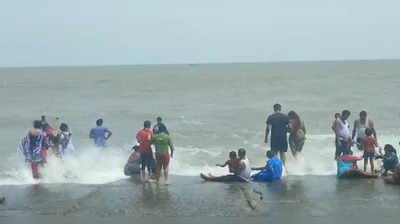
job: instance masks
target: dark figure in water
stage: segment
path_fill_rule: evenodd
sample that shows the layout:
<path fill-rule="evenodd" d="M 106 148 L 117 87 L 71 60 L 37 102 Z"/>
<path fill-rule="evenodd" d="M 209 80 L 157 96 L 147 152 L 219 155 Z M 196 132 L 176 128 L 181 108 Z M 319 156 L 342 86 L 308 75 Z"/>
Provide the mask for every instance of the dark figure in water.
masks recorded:
<path fill-rule="evenodd" d="M 167 130 L 163 133 L 166 133 L 168 136 L 169 134 L 168 130 L 166 126 L 162 121 L 162 118 L 161 117 L 157 117 L 157 123 L 154 125 L 153 130 L 153 134 L 157 134 L 159 131 L 161 126 L 163 130 Z"/>
<path fill-rule="evenodd" d="M 286 157 L 286 153 L 288 148 L 287 134 L 288 130 L 289 120 L 288 116 L 282 113 L 281 112 L 281 105 L 276 103 L 273 107 L 274 113 L 267 118 L 266 125 L 265 138 L 264 142 L 268 144 L 268 137 L 271 130 L 271 141 L 270 145 L 272 151 L 279 154 L 283 164 L 285 166 Z"/>

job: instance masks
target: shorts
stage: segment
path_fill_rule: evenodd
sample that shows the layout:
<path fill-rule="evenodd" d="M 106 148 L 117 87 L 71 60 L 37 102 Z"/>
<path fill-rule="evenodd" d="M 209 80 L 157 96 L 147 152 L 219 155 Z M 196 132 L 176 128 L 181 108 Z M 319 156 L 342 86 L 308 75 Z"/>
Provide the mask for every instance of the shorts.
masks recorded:
<path fill-rule="evenodd" d="M 288 145 L 287 140 L 285 135 L 285 138 L 281 139 L 277 139 L 271 138 L 271 151 L 278 152 L 287 152 Z"/>
<path fill-rule="evenodd" d="M 335 146 L 336 144 L 336 149 L 335 156 L 338 157 L 342 155 L 345 155 L 352 154 L 352 152 L 346 141 L 339 140 L 339 142 L 336 141 Z"/>
<path fill-rule="evenodd" d="M 141 170 L 143 171 L 147 168 L 148 171 L 154 171 L 154 159 L 152 153 L 153 152 L 145 152 L 141 153 Z"/>
<path fill-rule="evenodd" d="M 161 154 L 156 154 L 156 169 L 158 172 L 162 169 L 166 170 L 168 167 L 170 159 L 170 156 L 168 152 L 167 153 Z"/>
<path fill-rule="evenodd" d="M 371 158 L 371 159 L 375 158 L 375 153 L 373 152 L 365 152 L 364 150 L 363 158 L 366 159 Z"/>

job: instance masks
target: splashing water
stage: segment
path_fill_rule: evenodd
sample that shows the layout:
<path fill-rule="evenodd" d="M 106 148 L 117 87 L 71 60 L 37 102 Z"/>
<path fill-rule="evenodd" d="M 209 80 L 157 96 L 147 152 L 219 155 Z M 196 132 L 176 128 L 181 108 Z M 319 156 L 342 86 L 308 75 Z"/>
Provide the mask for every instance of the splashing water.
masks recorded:
<path fill-rule="evenodd" d="M 62 160 L 53 156 L 48 156 L 48 163 L 40 169 L 41 176 L 40 183 L 68 183 L 91 184 L 103 184 L 117 181 L 121 179 L 127 178 L 123 173 L 123 168 L 129 155 L 129 151 L 119 148 L 115 148 L 109 147 L 103 150 L 91 147 L 76 152 L 74 156 L 68 157 Z M 333 135 L 312 135 L 307 137 L 307 141 L 302 153 L 295 159 L 288 151 L 287 160 L 287 171 L 286 175 L 336 175 L 336 164 L 334 158 Z M 220 168 L 215 166 L 216 163 L 221 163 L 227 160 L 230 149 L 204 149 L 193 147 L 177 147 L 174 157 L 170 162 L 170 173 L 175 175 L 190 176 L 197 176 L 200 172 L 207 173 L 211 173 L 215 175 L 222 175 L 227 173 L 227 168 Z M 9 164 L 15 164 L 8 169 L 1 172 L 0 185 L 14 185 L 33 184 L 39 182 L 32 178 L 30 167 L 22 162 L 23 158 L 17 154 L 7 159 Z M 267 147 L 247 142 L 243 143 L 247 149 L 247 154 L 253 168 L 265 165 L 265 152 Z M 396 145 L 396 136 L 380 136 L 381 147 L 385 144 L 391 144 Z M 355 154 L 362 155 L 362 152 L 353 148 Z M 362 167 L 362 162 L 358 165 Z M 376 162 L 379 166 L 380 162 Z"/>

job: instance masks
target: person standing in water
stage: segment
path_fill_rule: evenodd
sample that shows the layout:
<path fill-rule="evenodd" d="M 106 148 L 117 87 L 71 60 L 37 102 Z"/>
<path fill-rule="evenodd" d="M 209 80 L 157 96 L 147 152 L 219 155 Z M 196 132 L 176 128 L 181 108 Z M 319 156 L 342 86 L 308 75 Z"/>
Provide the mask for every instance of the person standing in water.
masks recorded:
<path fill-rule="evenodd" d="M 160 117 L 158 117 L 156 118 L 157 122 L 154 126 L 153 128 L 153 132 L 154 134 L 158 132 L 160 127 L 164 127 L 162 128 L 167 131 L 164 132 L 169 135 L 168 129 L 167 129 L 166 125 L 162 122 L 162 118 Z"/>
<path fill-rule="evenodd" d="M 341 115 L 339 114 L 341 113 L 335 113 L 334 116 L 335 119 L 334 120 L 332 123 L 331 128 L 334 133 L 337 133 L 335 131 L 336 122 L 339 120 Z M 336 134 L 335 135 L 335 140 L 334 142 L 335 146 L 335 150 L 334 157 L 336 160 L 337 156 L 336 153 L 338 150 L 338 146 L 336 136 Z"/>
<path fill-rule="evenodd" d="M 357 142 L 357 146 L 360 150 L 361 148 L 361 138 L 366 136 L 366 134 L 365 132 L 367 128 L 371 129 L 372 133 L 372 134 L 376 139 L 377 137 L 376 132 L 374 128 L 374 124 L 373 121 L 367 118 L 367 112 L 363 110 L 363 111 L 360 112 L 359 116 L 360 118 L 355 121 L 354 124 L 353 128 L 352 135 L 353 142 Z"/>
<path fill-rule="evenodd" d="M 62 122 L 59 128 L 60 130 L 57 136 L 58 144 L 58 153 L 61 158 L 72 155 L 74 153 L 75 149 L 72 143 L 72 134 L 67 124 Z"/>
<path fill-rule="evenodd" d="M 96 122 L 96 127 L 95 127 L 91 129 L 89 134 L 89 138 L 93 139 L 95 146 L 99 147 L 100 148 L 104 148 L 107 140 L 112 136 L 112 132 L 107 128 L 103 126 L 103 119 L 98 119 Z"/>
<path fill-rule="evenodd" d="M 350 128 L 349 124 L 347 120 L 351 114 L 349 110 L 343 110 L 341 114 L 340 119 L 336 120 L 334 125 L 336 141 L 336 146 L 335 159 L 344 154 L 350 154 L 352 153 L 351 148 L 352 141 L 350 132 Z"/>
<path fill-rule="evenodd" d="M 147 168 L 149 175 L 150 176 L 155 173 L 154 165 L 155 165 L 153 153 L 151 146 L 151 139 L 153 135 L 153 133 L 151 129 L 151 123 L 149 120 L 145 120 L 147 121 L 144 121 L 144 126 L 136 135 L 136 139 L 139 144 L 139 150 L 138 150 L 141 155 L 141 159 L 142 179 L 147 182 L 145 170 Z"/>
<path fill-rule="evenodd" d="M 19 148 L 23 153 L 25 157 L 25 161 L 31 165 L 32 175 L 34 179 L 39 179 L 39 166 L 43 166 L 46 160 L 46 156 L 45 151 L 47 147 L 46 138 L 46 134 L 42 130 L 42 124 L 40 120 L 35 120 L 33 123 L 33 129 L 29 130 L 27 134 L 21 141 Z"/>
<path fill-rule="evenodd" d="M 41 117 L 40 123 L 41 122 L 42 129 L 46 126 L 44 125 L 48 125 L 48 123 L 46 119 L 46 117 L 47 116 L 43 115 Z"/>
<path fill-rule="evenodd" d="M 285 153 L 287 152 L 288 144 L 287 140 L 287 136 L 289 120 L 288 116 L 282 113 L 281 112 L 281 105 L 276 103 L 273 107 L 274 113 L 267 118 L 266 125 L 265 138 L 264 142 L 268 144 L 268 137 L 271 129 L 271 140 L 270 147 L 271 145 L 271 150 L 277 153 L 279 152 L 280 157 L 284 166 L 286 161 L 286 157 Z"/>
<path fill-rule="evenodd" d="M 161 169 L 163 169 L 164 178 L 166 183 L 168 183 L 168 169 L 170 158 L 173 158 L 174 151 L 174 146 L 169 135 L 168 136 L 167 130 L 165 126 L 161 125 L 158 129 L 158 132 L 154 133 L 154 134 L 151 138 L 151 144 L 154 144 L 155 148 L 156 162 L 156 178 L 157 182 L 159 181 L 161 173 Z M 171 153 L 168 153 L 170 149 Z"/>
<path fill-rule="evenodd" d="M 303 122 L 301 120 L 298 114 L 294 111 L 290 111 L 288 114 L 289 122 L 289 133 L 290 131 L 289 140 L 289 145 L 293 155 L 296 159 L 297 153 L 301 152 L 303 148 L 306 138 L 305 136 L 306 132 L 305 126 Z"/>

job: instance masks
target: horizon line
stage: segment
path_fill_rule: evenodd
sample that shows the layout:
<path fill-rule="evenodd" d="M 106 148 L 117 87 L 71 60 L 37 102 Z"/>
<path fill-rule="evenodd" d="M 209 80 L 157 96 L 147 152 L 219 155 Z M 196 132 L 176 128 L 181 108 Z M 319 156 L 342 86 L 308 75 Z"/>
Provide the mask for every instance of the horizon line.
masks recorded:
<path fill-rule="evenodd" d="M 396 61 L 400 60 L 400 58 L 378 58 L 374 59 L 329 59 L 323 60 L 325 59 L 319 60 L 292 60 L 270 61 L 258 61 L 248 62 L 244 61 L 240 62 L 205 62 L 183 63 L 153 63 L 155 64 L 150 63 L 130 64 L 98 64 L 76 65 L 48 65 L 26 66 L 0 66 L 0 69 L 13 69 L 36 68 L 68 68 L 91 67 L 110 67 L 133 66 L 185 66 L 208 65 L 212 65 L 235 64 L 270 64 L 293 63 L 308 63 L 312 62 L 316 63 L 333 62 L 357 62 L 380 61 Z"/>

